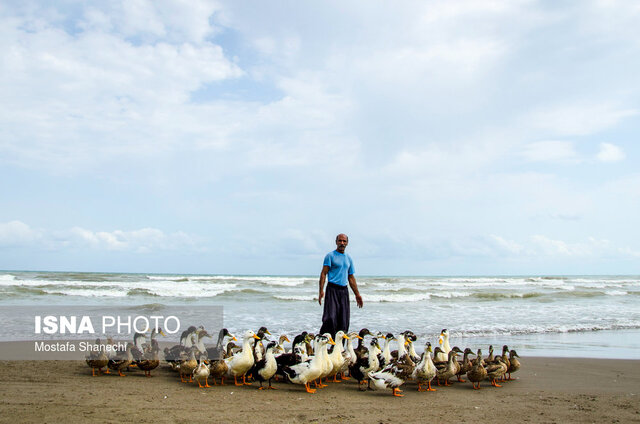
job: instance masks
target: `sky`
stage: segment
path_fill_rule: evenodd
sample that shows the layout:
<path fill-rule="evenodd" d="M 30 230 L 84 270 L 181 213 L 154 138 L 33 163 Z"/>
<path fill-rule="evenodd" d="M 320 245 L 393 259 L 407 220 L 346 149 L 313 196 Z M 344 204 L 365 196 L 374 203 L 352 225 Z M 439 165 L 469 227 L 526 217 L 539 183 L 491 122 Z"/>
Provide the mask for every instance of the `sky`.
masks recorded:
<path fill-rule="evenodd" d="M 357 275 L 499 275 L 640 274 L 640 3 L 625 1 L 349 1 L 302 2 L 125 0 L 121 1 L 12 1 L 0 3 L 0 270 L 31 270 L 211 274 L 317 275 L 338 233 L 348 233 Z"/>

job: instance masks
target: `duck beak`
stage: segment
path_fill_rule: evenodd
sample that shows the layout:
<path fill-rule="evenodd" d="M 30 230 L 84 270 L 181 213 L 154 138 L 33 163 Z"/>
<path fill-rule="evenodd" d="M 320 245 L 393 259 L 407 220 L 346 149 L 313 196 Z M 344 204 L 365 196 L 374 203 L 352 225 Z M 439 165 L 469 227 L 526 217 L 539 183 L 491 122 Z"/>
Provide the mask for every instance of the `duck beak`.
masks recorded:
<path fill-rule="evenodd" d="M 350 339 L 347 335 L 343 335 L 343 339 L 345 339 L 350 340 Z"/>
<path fill-rule="evenodd" d="M 234 338 L 233 336 L 231 340 L 233 341 L 237 341 L 237 339 L 234 335 Z"/>
<path fill-rule="evenodd" d="M 271 335 L 271 333 L 267 330 L 264 332 L 269 335 Z"/>
<path fill-rule="evenodd" d="M 357 338 L 361 340 L 363 340 L 363 337 L 359 336 L 361 335 L 356 335 Z"/>
<path fill-rule="evenodd" d="M 286 342 L 290 342 L 290 341 L 286 335 L 284 338 L 284 339 Z"/>
<path fill-rule="evenodd" d="M 260 340 L 260 336 L 259 338 L 258 336 L 254 334 L 253 337 L 254 338 L 258 340 Z"/>

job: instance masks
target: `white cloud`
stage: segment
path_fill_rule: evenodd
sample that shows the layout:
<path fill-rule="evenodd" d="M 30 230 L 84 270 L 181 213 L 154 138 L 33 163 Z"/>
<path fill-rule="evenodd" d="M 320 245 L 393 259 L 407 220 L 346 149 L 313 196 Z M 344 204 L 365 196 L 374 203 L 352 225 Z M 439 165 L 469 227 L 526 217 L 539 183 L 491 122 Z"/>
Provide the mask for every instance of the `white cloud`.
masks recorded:
<path fill-rule="evenodd" d="M 523 117 L 524 123 L 538 130 L 545 132 L 552 136 L 581 136 L 593 134 L 614 126 L 624 119 L 639 114 L 640 110 L 621 106 L 610 102 L 593 102 L 588 99 L 576 103 L 553 105 L 543 109 L 534 110 Z"/>
<path fill-rule="evenodd" d="M 32 228 L 23 222 L 17 220 L 4 223 L 0 223 L 0 247 L 6 247 L 25 246 L 37 242 L 42 236 L 41 232 Z"/>
<path fill-rule="evenodd" d="M 578 161 L 578 156 L 572 141 L 555 141 L 551 140 L 549 141 L 542 141 L 526 144 L 521 154 L 528 160 L 536 162 L 548 161 L 552 162 L 557 161 Z"/>
<path fill-rule="evenodd" d="M 197 239 L 183 232 L 176 232 L 167 234 L 160 230 L 152 228 L 146 228 L 129 231 L 116 230 L 112 231 L 93 231 L 78 227 L 60 231 L 41 229 L 37 231 L 21 221 L 12 221 L 5 223 L 0 223 L 0 247 L 13 247 L 17 246 L 38 249 L 44 248 L 50 250 L 83 249 L 89 248 L 98 251 L 117 251 L 137 253 L 147 253 L 171 250 L 179 251 L 183 250 L 190 251 L 202 250 Z"/>
<path fill-rule="evenodd" d="M 622 150 L 618 146 L 608 143 L 600 143 L 600 149 L 597 155 L 596 154 L 597 159 L 603 162 L 614 162 L 623 160 L 626 156 Z"/>

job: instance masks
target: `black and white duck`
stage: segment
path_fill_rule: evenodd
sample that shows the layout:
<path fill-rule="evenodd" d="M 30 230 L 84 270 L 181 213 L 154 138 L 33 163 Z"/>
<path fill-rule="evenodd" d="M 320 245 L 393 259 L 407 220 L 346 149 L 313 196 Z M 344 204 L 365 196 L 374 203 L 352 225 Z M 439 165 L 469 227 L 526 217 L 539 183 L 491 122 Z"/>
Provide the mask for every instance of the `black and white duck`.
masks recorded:
<path fill-rule="evenodd" d="M 252 371 L 252 376 L 254 381 L 258 381 L 260 384 L 259 390 L 264 390 L 262 383 L 266 381 L 268 385 L 267 389 L 276 389 L 271 385 L 271 381 L 277 370 L 277 364 L 274 351 L 278 344 L 274 341 L 272 341 L 265 347 L 265 352 L 262 359 L 254 364 Z"/>
<path fill-rule="evenodd" d="M 399 341 L 398 350 L 398 358 L 390 363 L 380 371 L 369 372 L 368 375 L 375 388 L 379 389 L 392 388 L 392 396 L 400 397 L 404 396 L 399 388 L 406 380 L 410 378 L 415 368 L 415 364 L 404 346 L 412 344 L 412 335 L 408 333 L 404 333 L 404 344 Z"/>
<path fill-rule="evenodd" d="M 360 390 L 366 390 L 361 388 L 361 385 L 364 380 L 369 380 L 369 373 L 377 371 L 379 368 L 379 363 L 378 354 L 381 350 L 377 339 L 373 338 L 370 342 L 367 353 L 358 358 L 355 364 L 349 368 L 350 376 L 356 379 L 358 382 Z M 368 387 L 370 390 L 370 380 L 368 383 Z"/>

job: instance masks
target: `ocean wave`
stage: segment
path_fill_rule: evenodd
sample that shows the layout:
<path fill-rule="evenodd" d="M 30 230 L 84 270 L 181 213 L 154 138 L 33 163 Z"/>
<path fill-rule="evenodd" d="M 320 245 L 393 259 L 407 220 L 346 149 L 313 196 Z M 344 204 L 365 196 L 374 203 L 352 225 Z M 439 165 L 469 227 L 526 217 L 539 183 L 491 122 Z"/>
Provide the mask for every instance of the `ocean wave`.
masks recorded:
<path fill-rule="evenodd" d="M 541 297 L 547 294 L 538 292 L 518 293 L 492 292 L 480 292 L 471 294 L 471 297 L 480 299 L 485 300 L 490 300 L 513 299 L 525 299 Z"/>
<path fill-rule="evenodd" d="M 409 295 L 395 294 L 380 295 L 362 294 L 363 300 L 364 302 L 379 303 L 412 303 L 431 299 L 431 293 L 423 293 L 421 294 L 413 294 Z"/>
<path fill-rule="evenodd" d="M 189 281 L 189 278 L 184 276 L 163 276 L 151 275 L 147 275 L 146 278 L 153 281 L 165 281 L 184 282 Z"/>
<path fill-rule="evenodd" d="M 136 288 L 128 291 L 127 291 L 126 295 L 129 296 L 158 296 L 158 295 L 152 292 L 147 289 L 140 288 Z"/>
<path fill-rule="evenodd" d="M 630 294 L 626 291 L 616 290 L 612 290 L 610 291 L 606 291 L 605 294 L 611 296 L 624 296 Z"/>
<path fill-rule="evenodd" d="M 8 274 L 3 274 L 1 275 L 0 276 L 0 281 L 14 281 L 16 277 L 14 275 Z"/>
<path fill-rule="evenodd" d="M 317 296 L 292 295 L 288 296 L 280 295 L 275 295 L 272 297 L 279 300 L 292 301 L 317 301 Z"/>
<path fill-rule="evenodd" d="M 63 289 L 53 288 L 51 289 L 44 289 L 45 292 L 50 295 L 78 296 L 79 297 L 123 297 L 127 296 L 127 293 L 120 290 L 102 290 L 70 289 Z"/>
<path fill-rule="evenodd" d="M 311 280 L 304 277 L 293 277 L 253 276 L 242 276 L 220 275 L 214 276 L 189 276 L 189 281 L 216 281 L 221 280 L 239 282 L 248 282 L 262 284 L 272 286 L 283 286 L 290 287 L 303 285 L 306 282 Z"/>

